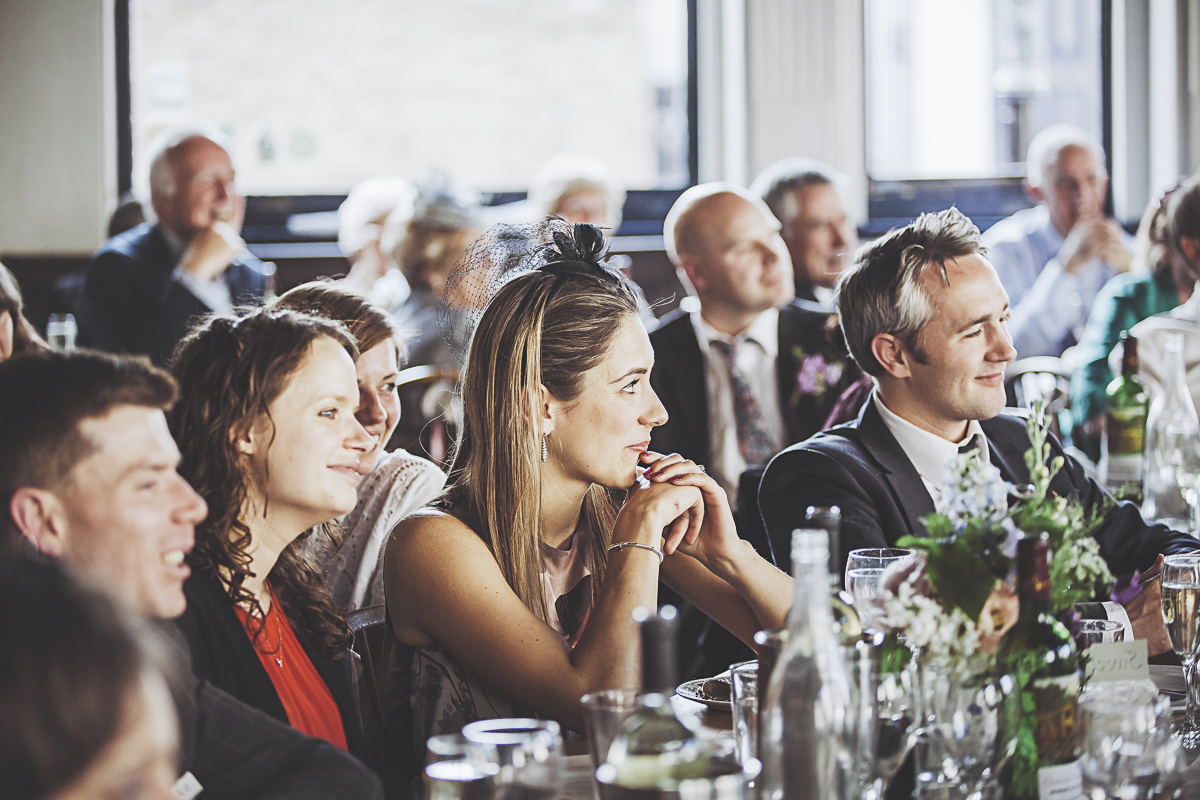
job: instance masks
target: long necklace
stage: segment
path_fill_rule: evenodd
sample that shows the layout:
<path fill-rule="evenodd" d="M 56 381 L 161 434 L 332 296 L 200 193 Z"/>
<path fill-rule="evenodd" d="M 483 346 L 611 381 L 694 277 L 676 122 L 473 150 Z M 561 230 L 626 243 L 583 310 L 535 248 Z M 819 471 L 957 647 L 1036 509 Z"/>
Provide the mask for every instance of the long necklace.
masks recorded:
<path fill-rule="evenodd" d="M 283 655 L 282 651 L 283 641 L 282 621 L 280 617 L 277 600 L 269 584 L 267 586 L 269 596 L 271 603 L 270 609 L 265 616 L 263 623 L 265 628 L 268 619 L 271 615 L 275 615 L 276 619 L 276 625 L 278 634 L 277 639 L 277 643 L 274 650 L 263 651 L 270 655 L 272 655 L 278 667 L 283 668 Z"/>

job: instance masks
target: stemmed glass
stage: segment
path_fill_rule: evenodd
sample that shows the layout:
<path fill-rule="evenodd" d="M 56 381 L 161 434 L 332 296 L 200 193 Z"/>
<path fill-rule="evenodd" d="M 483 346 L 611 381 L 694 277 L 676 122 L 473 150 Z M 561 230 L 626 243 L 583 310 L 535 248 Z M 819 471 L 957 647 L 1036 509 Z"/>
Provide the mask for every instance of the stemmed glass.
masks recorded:
<path fill-rule="evenodd" d="M 873 641 L 865 640 L 843 649 L 844 657 L 851 662 L 859 694 L 861 732 L 859 765 L 860 795 L 863 800 L 879 800 L 890 780 L 900 768 L 916 741 L 918 733 L 918 677 L 913 663 L 898 672 L 881 672 L 877 637 Z"/>
<path fill-rule="evenodd" d="M 852 595 L 864 632 L 877 632 L 879 628 L 875 621 L 875 616 L 879 610 L 879 605 L 876 601 L 882 590 L 882 578 L 888 567 L 895 563 L 912 559 L 914 554 L 912 550 L 899 548 L 870 548 L 853 550 L 849 553 L 846 566 L 845 581 L 846 588 Z"/>
<path fill-rule="evenodd" d="M 463 728 L 463 736 L 470 742 L 497 747 L 499 768 L 495 781 L 497 800 L 551 800 L 561 795 L 565 780 L 566 765 L 560 727 L 556 721 L 531 719 L 494 719 L 470 723 Z"/>
<path fill-rule="evenodd" d="M 1183 671 L 1187 689 L 1187 701 L 1185 717 L 1177 732 L 1187 750 L 1195 750 L 1200 744 L 1200 720 L 1197 713 L 1200 708 L 1200 692 L 1195 675 L 1196 657 L 1200 649 L 1200 615 L 1196 606 L 1200 601 L 1200 554 L 1191 553 L 1166 556 L 1161 576 L 1161 606 L 1164 623 L 1174 650 L 1183 662 Z"/>

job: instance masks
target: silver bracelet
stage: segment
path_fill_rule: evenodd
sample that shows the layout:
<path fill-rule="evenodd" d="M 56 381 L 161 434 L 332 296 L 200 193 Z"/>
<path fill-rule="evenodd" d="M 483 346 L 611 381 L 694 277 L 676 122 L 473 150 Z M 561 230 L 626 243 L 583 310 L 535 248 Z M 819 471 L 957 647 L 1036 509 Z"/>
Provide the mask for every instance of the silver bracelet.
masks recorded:
<path fill-rule="evenodd" d="M 661 565 L 664 559 L 664 552 L 658 548 L 651 545 L 626 541 L 612 544 L 608 546 L 607 551 L 611 552 L 615 550 L 619 550 L 625 547 L 633 547 L 650 551 L 658 556 L 660 565 Z"/>

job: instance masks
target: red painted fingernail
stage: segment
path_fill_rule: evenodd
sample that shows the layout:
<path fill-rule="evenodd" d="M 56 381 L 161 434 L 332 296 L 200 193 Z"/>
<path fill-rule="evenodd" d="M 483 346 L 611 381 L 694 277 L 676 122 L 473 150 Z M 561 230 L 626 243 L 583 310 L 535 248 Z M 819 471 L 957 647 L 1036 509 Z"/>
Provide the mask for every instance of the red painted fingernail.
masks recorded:
<path fill-rule="evenodd" d="M 652 470 L 648 469 L 643 473 L 643 477 L 648 479 L 652 478 L 657 474 Z"/>
<path fill-rule="evenodd" d="M 678 476 L 669 480 L 673 483 L 678 483 L 678 481 L 683 477 L 681 476 Z"/>

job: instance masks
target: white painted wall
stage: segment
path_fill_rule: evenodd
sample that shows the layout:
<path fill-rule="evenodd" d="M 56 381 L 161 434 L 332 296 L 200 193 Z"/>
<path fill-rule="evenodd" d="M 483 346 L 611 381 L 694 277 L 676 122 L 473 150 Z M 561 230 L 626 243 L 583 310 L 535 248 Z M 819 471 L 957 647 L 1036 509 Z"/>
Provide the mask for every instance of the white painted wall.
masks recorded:
<path fill-rule="evenodd" d="M 1 0 L 0 9 L 0 254 L 75 254 L 92 252 L 103 240 L 106 221 L 117 195 L 114 23 L 113 0 Z"/>

